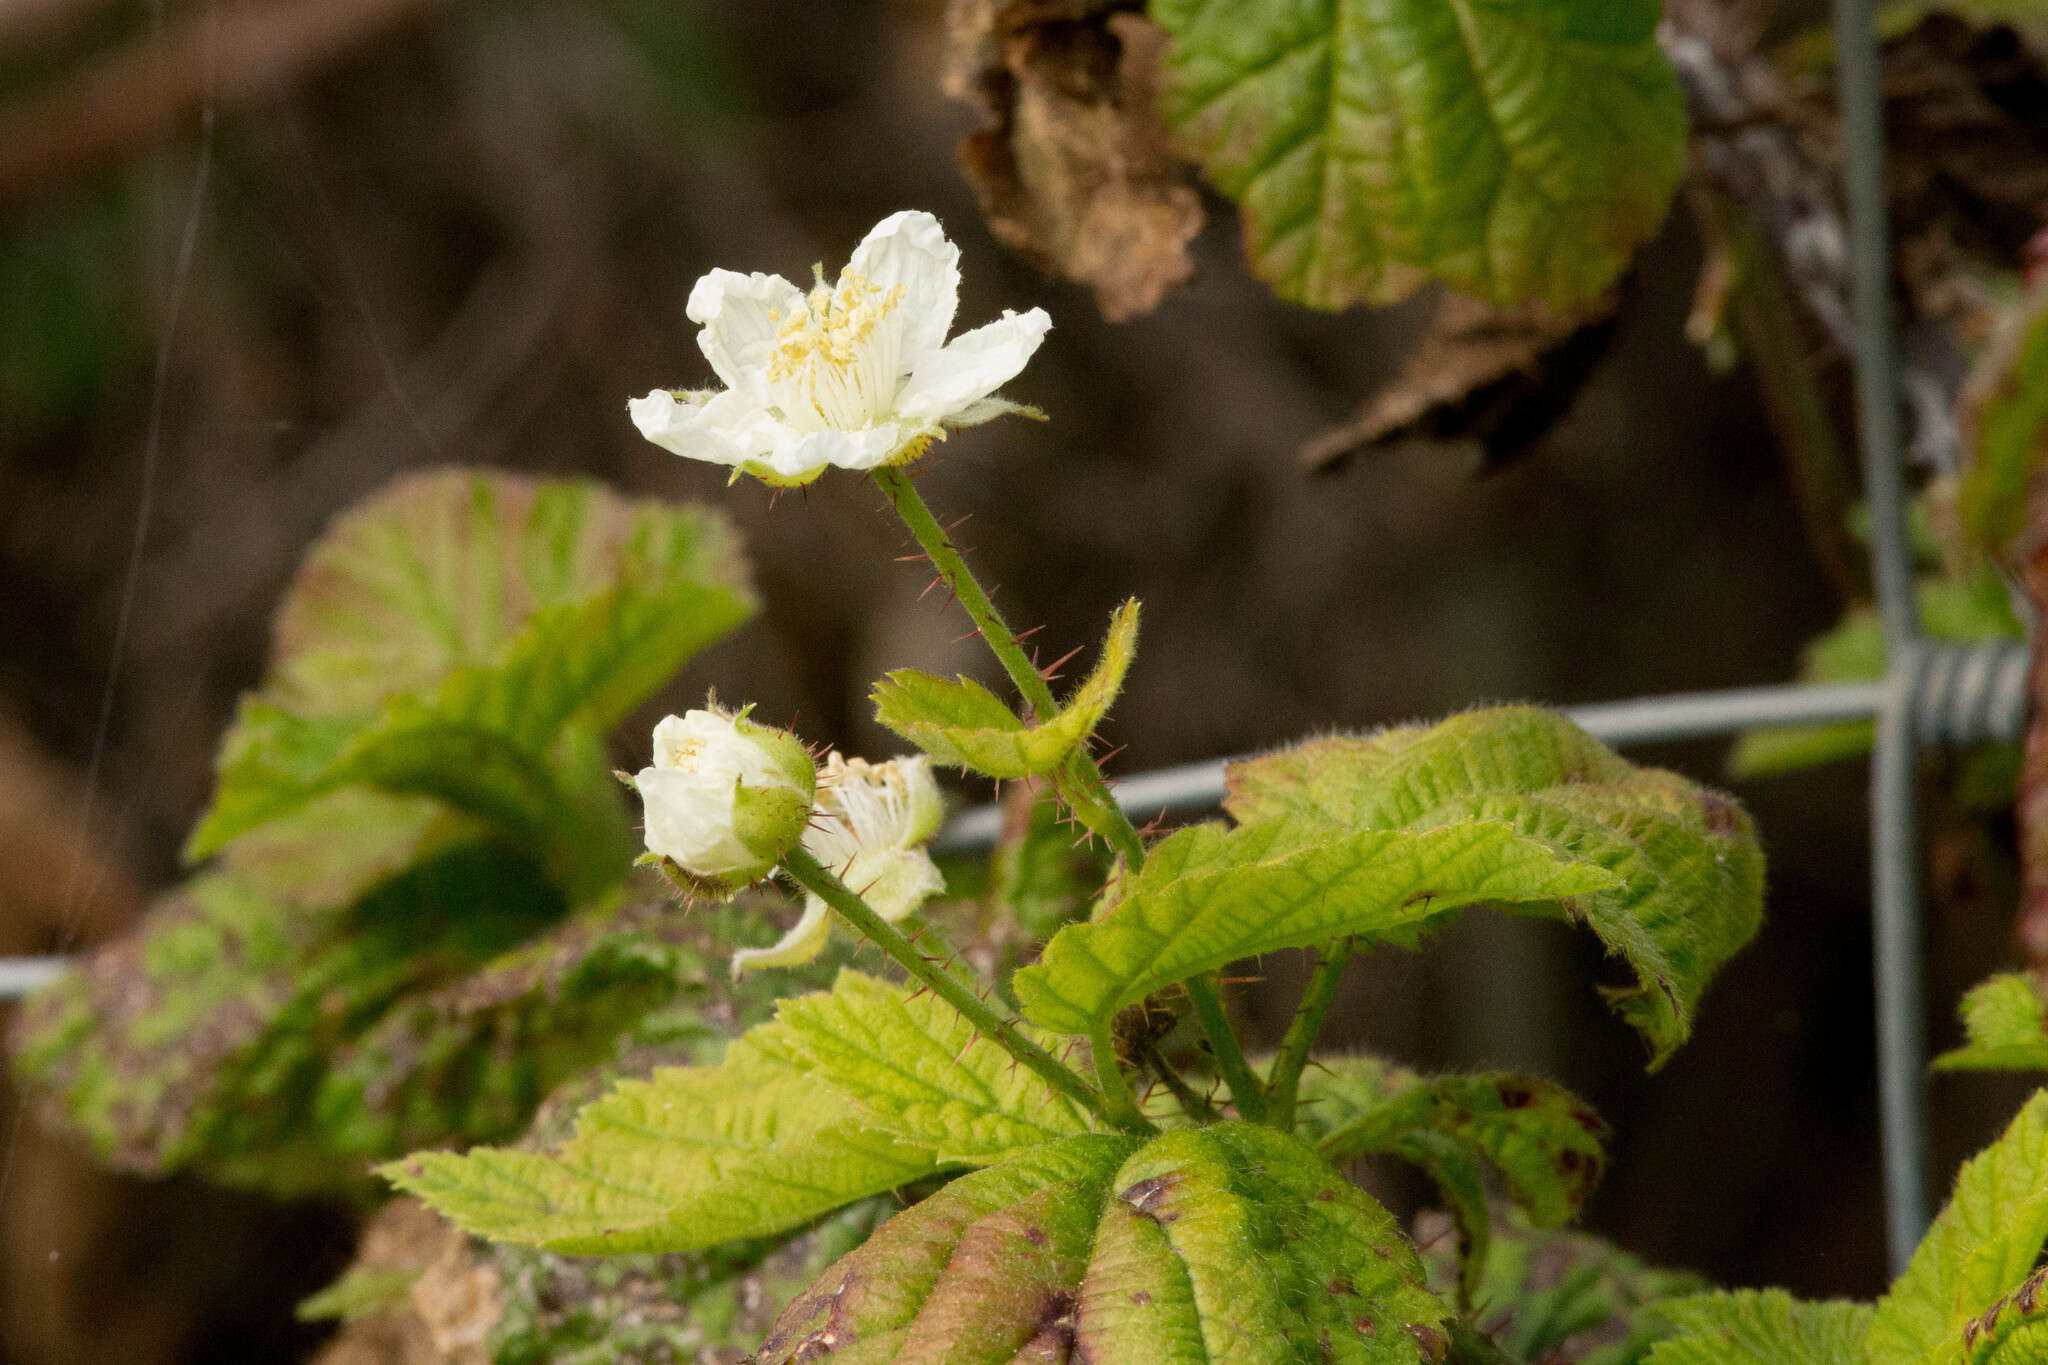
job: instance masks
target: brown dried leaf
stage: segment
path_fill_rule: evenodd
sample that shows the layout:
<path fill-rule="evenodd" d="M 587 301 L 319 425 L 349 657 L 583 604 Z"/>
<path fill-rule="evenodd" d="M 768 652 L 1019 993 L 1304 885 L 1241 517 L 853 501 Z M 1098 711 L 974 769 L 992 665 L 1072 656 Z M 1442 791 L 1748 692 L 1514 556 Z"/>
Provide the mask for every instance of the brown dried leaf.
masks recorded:
<path fill-rule="evenodd" d="M 1563 316 L 1534 304 L 1503 308 L 1448 292 L 1419 344 L 1409 353 L 1398 375 L 1376 392 L 1353 418 L 1308 440 L 1300 456 L 1309 467 L 1325 466 L 1361 448 L 1417 434 L 1437 439 L 1472 438 L 1483 444 L 1490 465 L 1510 460 L 1537 441 L 1567 410 L 1611 341 L 1615 316 L 1614 298 L 1590 314 Z"/>
<path fill-rule="evenodd" d="M 962 140 L 959 156 L 996 237 L 1052 273 L 1092 286 L 1105 317 L 1118 322 L 1149 312 L 1193 271 L 1186 245 L 1203 226 L 1201 203 L 1172 152 L 1154 103 L 1162 33 L 1138 14 L 1095 0 L 949 0 L 947 21 L 951 50 L 947 92 L 981 106 L 993 125 Z"/>

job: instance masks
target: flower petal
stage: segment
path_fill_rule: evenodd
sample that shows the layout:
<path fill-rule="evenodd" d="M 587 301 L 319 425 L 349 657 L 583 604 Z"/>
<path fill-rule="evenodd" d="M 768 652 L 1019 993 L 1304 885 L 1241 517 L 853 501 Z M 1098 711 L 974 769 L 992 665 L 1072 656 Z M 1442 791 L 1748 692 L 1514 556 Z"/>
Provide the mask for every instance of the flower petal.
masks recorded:
<path fill-rule="evenodd" d="M 685 310 L 690 321 L 700 324 L 699 347 L 728 389 L 746 392 L 761 406 L 766 403 L 766 374 L 783 320 L 802 303 L 803 296 L 796 286 L 778 275 L 755 273 L 746 275 L 716 268 L 696 281 Z"/>
<path fill-rule="evenodd" d="M 698 876 L 715 877 L 758 868 L 762 860 L 739 840 L 732 828 L 732 787 L 700 775 L 666 767 L 647 767 L 636 774 L 635 785 L 643 801 L 645 845 L 652 852 L 668 858 Z"/>
<path fill-rule="evenodd" d="M 1043 309 L 1035 308 L 1022 315 L 1006 310 L 1001 319 L 959 336 L 920 362 L 897 400 L 896 411 L 902 417 L 938 422 L 986 397 L 1024 368 L 1050 328 L 1050 319 Z"/>
<path fill-rule="evenodd" d="M 814 473 L 828 465 L 851 470 L 869 470 L 885 464 L 905 444 L 906 434 L 896 423 L 886 423 L 874 427 L 847 431 L 829 429 L 800 433 L 784 428 L 788 435 L 787 442 L 780 442 L 767 463 L 778 472 L 790 477 L 801 477 L 802 470 Z"/>
<path fill-rule="evenodd" d="M 669 390 L 658 390 L 628 402 L 629 415 L 643 435 L 651 442 L 681 456 L 726 465 L 737 465 L 767 452 L 774 445 L 776 423 L 744 394 L 727 390 L 700 401 L 689 397 L 679 399 Z"/>
<path fill-rule="evenodd" d="M 814 960 L 823 950 L 829 938 L 830 927 L 827 904 L 815 894 L 808 896 L 802 917 L 776 944 L 764 949 L 736 949 L 730 961 L 733 978 L 739 977 L 744 971 L 772 967 L 800 965 Z"/>
<path fill-rule="evenodd" d="M 913 370 L 926 355 L 941 348 L 956 311 L 960 277 L 958 248 L 947 239 L 937 219 L 923 211 L 901 211 L 881 221 L 853 252 L 846 271 L 861 276 L 885 293 L 900 283 L 906 290 L 893 315 L 901 320 L 899 356 L 905 371 Z"/>
<path fill-rule="evenodd" d="M 926 900 L 944 890 L 944 878 L 934 862 L 922 848 L 902 850 L 865 851 L 856 855 L 838 875 L 884 920 L 894 922 L 915 911 Z"/>

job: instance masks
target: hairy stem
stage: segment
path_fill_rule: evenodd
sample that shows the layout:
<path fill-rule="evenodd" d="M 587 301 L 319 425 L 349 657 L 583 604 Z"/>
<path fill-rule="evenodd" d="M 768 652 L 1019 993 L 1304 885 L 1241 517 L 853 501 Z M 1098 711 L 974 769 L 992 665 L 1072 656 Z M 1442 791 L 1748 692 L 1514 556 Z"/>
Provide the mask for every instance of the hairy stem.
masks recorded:
<path fill-rule="evenodd" d="M 957 1010 L 984 1035 L 995 1039 L 1014 1057 L 1054 1087 L 1117 1126 L 1149 1127 L 1131 1105 L 1135 1126 L 1113 1111 L 1110 1103 L 1082 1077 L 1022 1034 L 1013 1023 L 1001 1017 L 975 991 L 941 966 L 930 961 L 900 931 L 879 916 L 864 900 L 807 852 L 797 847 L 785 855 L 781 866 L 799 885 L 819 896 L 855 930 L 902 966 L 911 976 Z"/>
<path fill-rule="evenodd" d="M 900 467 L 874 470 L 873 478 L 939 574 L 966 611 L 1028 705 L 1042 722 L 1057 713 L 1058 705 L 1051 690 L 907 474 Z M 1110 792 L 1097 764 L 1084 750 L 1077 750 L 1055 776 L 1063 797 L 1087 827 L 1107 840 L 1133 871 L 1142 864 L 1145 850 L 1139 834 Z"/>
<path fill-rule="evenodd" d="M 1090 1036 L 1090 1044 L 1098 1083 L 1105 1101 L 1106 1117 L 1119 1127 L 1137 1131 L 1155 1131 L 1153 1125 L 1145 1119 L 1137 1104 L 1136 1097 L 1122 1068 L 1114 1046 L 1111 1023 L 1105 1020 Z"/>
<path fill-rule="evenodd" d="M 1345 968 L 1354 951 L 1354 940 L 1347 937 L 1327 949 L 1316 967 L 1269 1073 L 1266 1122 L 1286 1132 L 1293 1128 L 1300 1077 L 1321 1029 Z"/>
<path fill-rule="evenodd" d="M 1265 1088 L 1246 1060 L 1221 998 L 1219 973 L 1211 971 L 1188 980 L 1185 987 L 1197 1018 L 1209 1042 L 1219 1073 L 1230 1091 L 1232 1103 L 1243 1119 L 1253 1122 L 1264 1120 L 1267 1106 Z"/>
<path fill-rule="evenodd" d="M 1173 1095 L 1187 1116 L 1206 1123 L 1219 1121 L 1221 1116 L 1209 1099 L 1196 1091 L 1171 1065 L 1160 1051 L 1156 1043 L 1147 1042 L 1143 1045 L 1139 1059 Z"/>

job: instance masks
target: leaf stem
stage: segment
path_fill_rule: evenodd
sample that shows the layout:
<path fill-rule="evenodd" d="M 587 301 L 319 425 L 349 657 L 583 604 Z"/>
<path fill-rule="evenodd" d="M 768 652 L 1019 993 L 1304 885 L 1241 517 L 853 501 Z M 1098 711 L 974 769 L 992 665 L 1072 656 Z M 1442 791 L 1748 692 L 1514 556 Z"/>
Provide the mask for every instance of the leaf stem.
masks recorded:
<path fill-rule="evenodd" d="M 1057 714 L 1058 705 L 1051 690 L 903 468 L 891 467 L 874 470 L 872 477 L 943 580 L 966 611 L 1028 705 L 1041 722 Z M 1089 829 L 1105 838 L 1133 871 L 1143 864 L 1143 840 L 1114 798 L 1094 759 L 1082 748 L 1075 751 L 1056 776 L 1062 795 Z"/>
<path fill-rule="evenodd" d="M 984 1035 L 992 1038 L 1055 1088 L 1117 1126 L 1129 1126 L 1104 1097 L 1075 1072 L 1022 1034 L 1013 1023 L 1001 1017 L 965 983 L 937 964 L 927 960 L 915 944 L 868 906 L 865 901 L 800 846 L 785 854 L 781 867 L 803 888 L 818 895 L 858 933 L 881 948 L 911 976 L 955 1008 Z M 1138 1124 L 1150 1128 L 1138 1114 Z"/>
<path fill-rule="evenodd" d="M 1106 1116 L 1120 1127 L 1145 1132 L 1157 1131 L 1144 1117 L 1128 1080 L 1124 1073 L 1114 1045 L 1111 1021 L 1104 1020 L 1090 1035 L 1090 1044 L 1097 1080 L 1106 1103 Z"/>
<path fill-rule="evenodd" d="M 1221 997 L 1219 973 L 1210 971 L 1188 980 L 1184 986 L 1209 1043 L 1219 1072 L 1231 1093 L 1231 1100 L 1241 1118 L 1251 1122 L 1263 1121 L 1267 1108 L 1265 1087 L 1246 1061 Z"/>
<path fill-rule="evenodd" d="M 1139 1058 L 1146 1066 L 1174 1096 L 1186 1115 L 1201 1122 L 1210 1123 L 1220 1121 L 1221 1116 L 1209 1099 L 1196 1091 L 1167 1061 L 1156 1043 L 1146 1042 L 1143 1047 Z"/>
<path fill-rule="evenodd" d="M 1293 1129 L 1299 1080 L 1356 944 L 1349 936 L 1328 948 L 1316 967 L 1271 1068 L 1268 1081 L 1266 1122 L 1284 1131 Z"/>

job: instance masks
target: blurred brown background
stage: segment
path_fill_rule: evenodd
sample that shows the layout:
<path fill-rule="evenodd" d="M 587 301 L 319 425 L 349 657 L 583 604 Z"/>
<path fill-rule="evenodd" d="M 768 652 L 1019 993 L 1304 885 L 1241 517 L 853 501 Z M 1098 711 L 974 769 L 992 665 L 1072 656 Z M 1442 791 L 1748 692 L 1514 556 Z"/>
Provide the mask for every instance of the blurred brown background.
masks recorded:
<path fill-rule="evenodd" d="M 1613 347 L 1570 412 L 1527 458 L 1484 476 L 1475 450 L 1418 441 L 1309 475 L 1298 449 L 1393 372 L 1422 315 L 1417 306 L 1323 317 L 1282 306 L 1245 275 L 1226 205 L 1212 204 L 1192 283 L 1142 320 L 1105 324 L 1086 290 L 1048 280 L 992 242 L 953 155 L 977 115 L 939 93 L 939 17 L 929 4 L 780 0 L 10 0 L 0 30 L 0 950 L 43 951 L 109 935 L 176 872 L 176 848 L 206 796 L 216 736 L 265 654 L 267 615 L 299 553 L 332 514 L 406 468 L 450 461 L 597 475 L 637 493 L 714 500 L 748 531 L 767 610 L 661 698 L 679 709 L 713 685 L 820 740 L 887 753 L 863 697 L 884 667 L 986 670 L 916 568 L 891 562 L 904 537 L 863 481 L 836 477 L 779 500 L 644 444 L 624 416 L 627 396 L 706 376 L 682 302 L 703 269 L 834 270 L 870 223 L 906 205 L 937 211 L 966 254 L 962 324 L 1043 304 L 1056 329 L 1012 394 L 1053 416 L 964 432 L 940 448 L 922 487 L 962 531 L 1007 609 L 1057 653 L 1093 640 L 1122 595 L 1146 600 L 1144 650 L 1110 730 L 1122 773 L 1507 698 L 1567 703 L 1790 677 L 1799 644 L 1838 612 L 1806 544 L 1748 375 L 1714 376 L 1682 335 L 1699 249 L 1681 209 L 1639 266 Z M 1593 993 L 1598 948 L 1557 928 L 1476 917 L 1427 950 L 1355 965 L 1336 1032 L 1426 1066 L 1532 1066 L 1583 1090 L 1615 1126 L 1614 1168 L 1589 1222 L 1653 1260 L 1810 1294 L 1872 1294 L 1882 1285 L 1868 979 L 1863 773 L 1852 765 L 1744 788 L 1773 857 L 1769 927 L 1708 995 L 1695 1042 L 1658 1078 Z M 345 1222 L 199 1186 L 112 1181 L 22 1125 L 13 1100 L 0 1197 L 0 1353 L 30 1362 L 278 1360 L 312 1341 L 288 1310 L 347 1260 Z M 1954 996 L 2002 960 L 2011 905 L 1994 830 L 1938 829 L 1932 1030 L 1946 1042 Z M 1936 1081 L 1940 1176 L 2002 1126 L 2021 1090 L 1998 1080 Z M 1300 964 L 1276 959 L 1243 1008 L 1276 1038 Z M 1718 780 L 1720 745 L 1639 754 Z"/>

